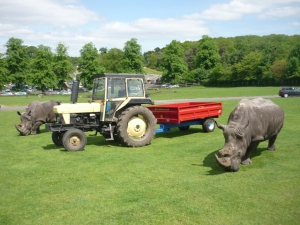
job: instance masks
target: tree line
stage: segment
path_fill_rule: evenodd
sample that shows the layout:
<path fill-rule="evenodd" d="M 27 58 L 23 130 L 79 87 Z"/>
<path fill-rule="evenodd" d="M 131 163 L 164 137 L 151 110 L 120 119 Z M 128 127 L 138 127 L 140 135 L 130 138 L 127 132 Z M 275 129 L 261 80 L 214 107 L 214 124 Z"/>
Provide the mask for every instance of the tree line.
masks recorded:
<path fill-rule="evenodd" d="M 197 82 L 204 85 L 219 86 L 219 85 L 226 86 L 253 84 L 253 85 L 284 84 L 296 84 L 300 85 L 300 35 L 289 36 L 272 34 L 267 36 L 255 36 L 253 35 L 228 38 L 218 37 L 220 38 L 212 38 L 208 36 L 204 36 L 199 41 L 193 42 L 187 41 L 183 43 L 174 40 L 163 49 L 156 48 L 154 51 L 150 51 L 144 54 L 144 58 L 147 66 L 153 69 L 163 70 L 163 81 L 176 83 Z"/>
<path fill-rule="evenodd" d="M 143 73 L 143 57 L 141 51 L 141 47 L 134 38 L 126 42 L 123 50 L 114 48 L 107 51 L 106 48 L 97 49 L 93 43 L 88 43 L 83 46 L 80 51 L 80 57 L 70 57 L 68 54 L 68 48 L 64 43 L 59 43 L 53 51 L 50 47 L 42 45 L 36 46 L 28 46 L 24 45 L 22 40 L 17 38 L 10 38 L 5 45 L 7 49 L 5 53 L 0 53 L 0 90 L 4 88 L 4 84 L 13 83 L 16 90 L 22 89 L 25 85 L 37 86 L 43 91 L 49 88 L 57 88 L 62 87 L 64 82 L 74 79 L 77 72 L 79 73 L 79 80 L 87 87 L 92 87 L 93 79 L 94 75 L 106 72 L 121 73 Z"/>
<path fill-rule="evenodd" d="M 34 86 L 39 86 L 41 90 L 60 87 L 67 81 L 74 78 L 75 71 L 80 74 L 79 79 L 87 87 L 92 87 L 93 75 L 101 73 L 144 73 L 144 66 L 162 72 L 161 82 L 174 83 L 199 83 L 203 85 L 224 86 L 229 86 L 249 84 L 260 85 L 271 83 L 278 84 L 296 81 L 296 84 L 300 84 L 300 35 L 289 36 L 273 34 L 261 37 L 252 35 L 227 38 L 212 38 L 205 35 L 198 41 L 187 41 L 182 43 L 174 40 L 161 49 L 157 48 L 142 54 L 141 47 L 135 38 L 128 40 L 125 44 L 123 49 L 102 47 L 98 49 L 93 43 L 85 44 L 80 51 L 80 57 L 69 57 L 68 48 L 64 43 L 59 43 L 53 51 L 50 47 L 42 45 L 36 46 L 26 46 L 21 39 L 11 37 L 6 44 L 6 53 L 0 53 L 0 89 L 6 83 L 14 83 L 17 88 L 22 88 L 22 85 L 27 84 Z"/>

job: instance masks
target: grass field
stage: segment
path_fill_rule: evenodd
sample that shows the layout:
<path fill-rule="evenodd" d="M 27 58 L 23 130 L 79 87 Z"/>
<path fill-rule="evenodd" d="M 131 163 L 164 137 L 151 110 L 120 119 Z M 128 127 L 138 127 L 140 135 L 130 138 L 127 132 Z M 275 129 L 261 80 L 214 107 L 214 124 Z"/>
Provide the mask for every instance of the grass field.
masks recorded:
<path fill-rule="evenodd" d="M 148 90 L 147 92 L 149 93 L 152 100 L 159 100 L 182 99 L 202 98 L 221 97 L 226 97 L 249 96 L 261 96 L 278 95 L 279 87 L 247 87 L 225 88 L 209 88 L 201 86 L 194 86 L 192 87 L 170 88 L 171 89 L 161 88 L 157 90 Z M 44 98 L 40 98 L 36 95 L 29 95 L 28 97 L 24 96 L 0 96 L 0 103 L 3 107 L 8 106 L 21 106 L 28 105 L 30 102 L 35 100 L 40 101 L 52 100 L 65 102 L 68 103 L 70 102 L 70 95 L 56 95 L 44 96 Z M 88 102 L 91 98 L 91 93 L 79 93 L 78 102 Z"/>
<path fill-rule="evenodd" d="M 18 123 L 19 119 L 15 111 L 0 111 L 0 181 L 0 224 L 142 224 L 246 224 L 277 224 L 288 225 L 299 224 L 300 212 L 299 116 L 300 106 L 300 98 L 277 98 L 271 99 L 285 110 L 285 124 L 277 140 L 276 151 L 266 151 L 267 142 L 261 143 L 256 153 L 252 158 L 253 164 L 241 167 L 237 173 L 226 172 L 215 163 L 214 153 L 224 145 L 223 133 L 218 129 L 211 133 L 202 133 L 202 126 L 195 126 L 184 132 L 175 129 L 170 132 L 157 134 L 150 145 L 139 148 L 126 148 L 116 142 L 107 142 L 103 137 L 87 135 L 88 143 L 83 152 L 68 152 L 52 143 L 51 134 L 42 129 L 41 134 L 24 137 L 19 135 L 13 124 Z M 246 90 L 238 88 L 228 88 L 210 97 L 234 96 L 239 93 L 243 96 L 260 95 L 259 89 Z M 229 114 L 239 101 L 222 101 L 224 112 L 218 121 L 225 124 Z M 4 97 L 11 99 L 8 105 L 20 105 L 26 97 Z M 263 95 L 271 95 L 271 89 L 265 88 Z M 279 88 L 274 88 L 276 94 Z M 206 95 L 207 90 L 200 95 Z M 192 92 L 193 96 L 200 94 Z M 178 89 L 183 94 L 184 90 Z"/>
<path fill-rule="evenodd" d="M 162 72 L 160 71 L 155 70 L 145 67 L 144 70 L 145 73 L 148 74 L 155 74 L 162 75 Z"/>

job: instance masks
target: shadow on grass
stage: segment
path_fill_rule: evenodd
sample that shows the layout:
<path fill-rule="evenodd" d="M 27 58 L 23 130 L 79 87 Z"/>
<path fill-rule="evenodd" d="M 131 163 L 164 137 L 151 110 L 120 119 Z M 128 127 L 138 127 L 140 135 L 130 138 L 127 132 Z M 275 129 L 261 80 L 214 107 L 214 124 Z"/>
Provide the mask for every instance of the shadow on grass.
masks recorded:
<path fill-rule="evenodd" d="M 215 151 L 207 155 L 203 161 L 203 166 L 206 167 L 210 167 L 211 169 L 208 173 L 207 175 L 217 175 L 222 174 L 229 171 L 227 171 L 219 166 L 215 158 L 215 154 L 219 154 L 218 153 L 219 150 L 215 150 Z M 250 159 L 252 159 L 261 155 L 263 151 L 268 151 L 267 149 L 262 147 L 263 148 L 257 148 L 257 150 L 253 153 L 250 155 Z M 242 164 L 239 166 L 251 166 L 251 164 L 249 165 L 242 165 Z"/>
<path fill-rule="evenodd" d="M 169 131 L 164 132 L 160 133 L 157 133 L 154 138 L 171 138 L 184 137 L 184 136 L 193 134 L 198 133 L 204 133 L 202 128 L 189 128 L 188 130 L 184 130 L 182 131 L 177 128 L 173 128 Z"/>
<path fill-rule="evenodd" d="M 219 166 L 215 158 L 215 154 L 217 154 L 219 150 L 215 150 L 206 156 L 203 161 L 203 166 L 206 167 L 210 167 L 211 169 L 208 173 L 207 175 L 217 175 L 222 174 L 227 172 L 226 170 Z"/>

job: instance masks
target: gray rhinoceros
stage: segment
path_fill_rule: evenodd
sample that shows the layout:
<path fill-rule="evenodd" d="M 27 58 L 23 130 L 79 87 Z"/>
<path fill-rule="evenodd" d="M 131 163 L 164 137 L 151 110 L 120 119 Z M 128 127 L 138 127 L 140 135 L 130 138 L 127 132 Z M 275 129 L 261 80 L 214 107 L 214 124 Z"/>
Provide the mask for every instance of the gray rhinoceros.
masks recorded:
<path fill-rule="evenodd" d="M 57 105 L 57 102 L 56 102 L 52 100 L 43 102 L 35 101 L 31 102 L 25 109 L 25 112 L 21 113 L 19 111 L 17 112 L 20 116 L 21 122 L 19 125 L 15 125 L 16 129 L 20 132 L 21 135 L 35 134 L 39 133 L 39 129 L 42 124 L 49 123 L 54 123 L 55 121 L 55 114 L 53 110 L 53 106 Z"/>
<path fill-rule="evenodd" d="M 217 127 L 223 130 L 223 134 L 225 139 L 225 143 L 223 148 L 219 152 L 220 158 L 216 153 L 215 157 L 219 165 L 229 171 L 238 171 L 241 163 L 244 164 L 251 164 L 250 154 L 256 150 L 260 142 L 267 140 L 269 140 L 268 146 L 268 150 L 275 150 L 275 146 L 274 144 L 278 134 L 283 126 L 284 118 L 284 111 L 270 100 L 266 100 L 262 98 L 256 98 L 252 100 L 242 99 L 231 113 L 229 116 L 227 125 L 223 125 L 216 122 Z"/>

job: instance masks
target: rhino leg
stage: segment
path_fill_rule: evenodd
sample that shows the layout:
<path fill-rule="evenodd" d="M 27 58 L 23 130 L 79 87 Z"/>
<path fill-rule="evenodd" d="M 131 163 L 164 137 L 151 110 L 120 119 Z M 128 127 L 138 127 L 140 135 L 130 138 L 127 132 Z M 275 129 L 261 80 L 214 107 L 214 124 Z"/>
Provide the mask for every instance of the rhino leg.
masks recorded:
<path fill-rule="evenodd" d="M 241 162 L 244 166 L 245 165 L 252 164 L 252 162 L 250 158 L 248 158 L 244 160 Z"/>
<path fill-rule="evenodd" d="M 274 144 L 276 140 L 277 136 L 277 135 L 274 136 L 269 139 L 268 146 L 268 148 L 267 149 L 271 151 L 275 151 L 276 149 L 275 144 Z"/>
<path fill-rule="evenodd" d="M 39 121 L 35 122 L 35 123 L 32 128 L 31 130 L 31 134 L 35 135 L 35 134 L 39 133 L 39 130 L 40 126 L 44 123 L 40 121 Z"/>
<path fill-rule="evenodd" d="M 247 149 L 246 153 L 242 158 L 242 162 L 240 162 L 244 165 L 252 164 L 252 162 L 250 158 L 250 154 L 255 152 L 260 142 L 258 141 L 254 141 L 256 142 L 252 142 Z"/>

